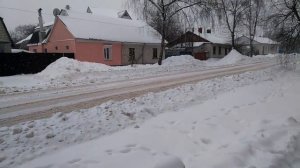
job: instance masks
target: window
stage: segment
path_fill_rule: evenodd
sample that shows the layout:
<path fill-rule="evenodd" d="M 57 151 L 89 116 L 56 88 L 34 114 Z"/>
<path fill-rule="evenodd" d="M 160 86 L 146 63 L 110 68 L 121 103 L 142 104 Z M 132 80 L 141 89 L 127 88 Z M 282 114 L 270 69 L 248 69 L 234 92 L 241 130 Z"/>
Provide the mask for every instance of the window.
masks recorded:
<path fill-rule="evenodd" d="M 69 46 L 66 46 L 66 49 L 69 50 Z"/>
<path fill-rule="evenodd" d="M 226 47 L 225 49 L 225 55 L 229 54 L 228 53 L 228 49 Z"/>
<path fill-rule="evenodd" d="M 129 48 L 129 61 L 134 61 L 135 59 L 135 48 Z"/>
<path fill-rule="evenodd" d="M 198 28 L 198 31 L 201 35 L 203 32 L 203 28 Z"/>
<path fill-rule="evenodd" d="M 157 48 L 153 48 L 153 59 L 157 59 L 158 57 L 158 49 Z"/>
<path fill-rule="evenodd" d="M 112 58 L 112 46 L 111 45 L 108 45 L 104 46 L 104 59 L 107 60 L 111 60 Z"/>
<path fill-rule="evenodd" d="M 211 29 L 207 29 L 207 33 L 210 34 L 211 34 Z"/>
<path fill-rule="evenodd" d="M 219 55 L 223 54 L 222 53 L 222 47 L 219 47 Z"/>
<path fill-rule="evenodd" d="M 216 46 L 214 46 L 213 49 L 213 55 L 216 55 Z"/>
<path fill-rule="evenodd" d="M 58 50 L 58 47 L 56 45 L 55 50 Z"/>

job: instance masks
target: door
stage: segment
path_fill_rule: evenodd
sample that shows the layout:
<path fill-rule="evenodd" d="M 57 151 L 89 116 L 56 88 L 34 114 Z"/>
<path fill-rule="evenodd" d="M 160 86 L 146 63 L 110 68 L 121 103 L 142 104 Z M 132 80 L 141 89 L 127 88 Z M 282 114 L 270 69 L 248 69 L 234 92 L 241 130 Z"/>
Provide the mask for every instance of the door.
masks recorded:
<path fill-rule="evenodd" d="M 195 59 L 202 60 L 207 60 L 206 52 L 201 52 L 199 53 L 195 53 Z"/>

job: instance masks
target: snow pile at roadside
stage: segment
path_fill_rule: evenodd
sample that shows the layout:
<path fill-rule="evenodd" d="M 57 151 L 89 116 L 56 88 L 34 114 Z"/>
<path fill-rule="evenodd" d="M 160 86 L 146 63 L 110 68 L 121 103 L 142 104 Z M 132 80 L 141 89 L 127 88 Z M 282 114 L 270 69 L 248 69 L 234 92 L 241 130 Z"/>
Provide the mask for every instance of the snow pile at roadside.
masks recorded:
<path fill-rule="evenodd" d="M 0 168 L 5 166 L 14 167 L 27 161 L 33 159 L 51 151 L 70 145 L 88 141 L 126 128 L 132 126 L 139 128 L 143 122 L 160 114 L 170 111 L 177 111 L 192 104 L 201 104 L 202 101 L 215 97 L 220 94 L 237 88 L 243 86 L 272 79 L 272 71 L 269 69 L 256 72 L 250 72 L 238 75 L 223 77 L 205 81 L 195 84 L 185 85 L 180 87 L 157 93 L 149 93 L 143 96 L 122 101 L 110 101 L 99 106 L 89 109 L 85 109 L 66 114 L 58 113 L 51 118 L 23 123 L 10 127 L 4 127 L 0 129 L 0 149 L 2 149 L 2 156 L 6 158 L 0 164 Z M 203 142 L 208 142 L 204 138 Z"/>
<path fill-rule="evenodd" d="M 216 66 L 227 65 L 236 64 L 247 60 L 251 58 L 248 57 L 243 55 L 236 50 L 234 48 L 228 55 L 216 62 L 211 65 L 218 65 Z"/>
<path fill-rule="evenodd" d="M 168 58 L 164 60 L 163 61 L 162 65 L 165 66 L 174 66 L 188 64 L 200 64 L 201 62 L 201 61 L 196 59 L 192 56 L 188 55 L 182 55 L 180 56 L 173 56 Z"/>
<path fill-rule="evenodd" d="M 111 67 L 103 64 L 86 62 L 81 62 L 73 59 L 65 58 L 67 57 L 63 57 L 59 59 L 51 64 L 45 69 L 42 72 L 38 73 L 38 75 L 49 78 L 56 78 L 61 77 L 65 75 L 68 75 L 76 73 L 96 72 L 107 71 L 111 70 Z"/>

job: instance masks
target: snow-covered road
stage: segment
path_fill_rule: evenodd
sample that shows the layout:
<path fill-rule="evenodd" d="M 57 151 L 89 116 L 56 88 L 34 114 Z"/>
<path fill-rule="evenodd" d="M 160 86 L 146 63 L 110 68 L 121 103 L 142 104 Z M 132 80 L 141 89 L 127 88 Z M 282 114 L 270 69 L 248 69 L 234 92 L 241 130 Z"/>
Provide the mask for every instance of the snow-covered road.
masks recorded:
<path fill-rule="evenodd" d="M 266 68 L 275 64 L 272 62 L 265 62 L 263 63 L 257 63 L 229 66 L 216 67 L 207 69 L 200 71 L 196 71 L 173 74 L 166 74 L 158 76 L 138 79 L 125 80 L 114 82 L 77 87 L 37 92 L 32 92 L 13 95 L 5 95 L 0 97 L 0 126 L 9 125 L 30 119 L 42 118 L 50 116 L 56 112 L 70 112 L 79 109 L 92 107 L 111 99 L 118 100 L 129 98 L 151 91 L 160 91 L 164 88 L 168 88 L 180 85 L 181 84 L 194 82 L 221 76 L 229 75 Z"/>
<path fill-rule="evenodd" d="M 15 167 L 17 161 L 20 168 L 70 168 L 79 167 L 96 168 L 100 167 L 109 168 L 154 168 L 166 159 L 172 157 L 176 157 L 183 161 L 187 168 L 196 168 L 200 167 L 213 168 L 298 168 L 300 157 L 300 130 L 299 99 L 300 71 L 292 72 L 283 71 L 277 67 L 271 70 L 265 70 L 245 73 L 235 77 L 231 76 L 201 82 L 197 84 L 183 86 L 165 93 L 159 93 L 138 98 L 123 104 L 117 102 L 101 106 L 96 108 L 65 116 L 54 116 L 51 122 L 47 120 L 23 124 L 17 127 L 2 129 L 3 132 L 15 131 L 14 135 L 5 134 L 12 141 L 2 157 L 4 159 L 3 164 Z M 104 137 L 92 138 L 98 133 L 104 131 L 106 125 L 123 126 L 127 122 L 136 122 L 132 127 Z M 62 149 L 58 146 L 71 140 L 73 135 L 78 137 L 77 142 L 82 138 L 93 139 L 77 145 L 73 145 Z M 49 143 L 57 147 L 57 151 L 40 157 L 37 150 L 45 148 Z M 80 135 L 72 134 L 75 130 L 80 128 Z M 146 120 L 146 123 L 136 123 L 140 120 Z M 122 116 L 127 109 L 130 114 Z M 27 145 L 23 148 L 21 144 L 27 142 Z M 33 136 L 29 136 L 31 131 L 35 132 Z M 47 129 L 39 130 L 40 126 Z M 20 146 L 14 149 L 13 145 Z M 122 113 L 120 109 L 126 109 Z M 90 132 L 93 128 L 96 132 Z M 150 120 L 147 115 L 152 116 Z M 161 104 L 155 104 L 161 101 Z M 165 109 L 169 106 L 173 107 Z"/>

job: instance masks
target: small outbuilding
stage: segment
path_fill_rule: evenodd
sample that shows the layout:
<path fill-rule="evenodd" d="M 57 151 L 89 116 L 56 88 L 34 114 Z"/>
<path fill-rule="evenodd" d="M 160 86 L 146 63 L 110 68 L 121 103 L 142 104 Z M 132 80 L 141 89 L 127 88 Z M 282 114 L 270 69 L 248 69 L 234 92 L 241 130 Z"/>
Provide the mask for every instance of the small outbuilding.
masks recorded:
<path fill-rule="evenodd" d="M 270 39 L 266 37 L 255 37 L 253 42 L 254 50 L 254 54 L 256 55 L 260 55 L 275 54 L 279 52 L 280 45 L 281 44 L 277 42 Z M 236 39 L 236 43 L 240 52 L 245 55 L 249 55 L 250 51 L 250 38 L 246 36 L 242 36 Z"/>
<path fill-rule="evenodd" d="M 220 37 L 211 33 L 213 32 L 209 29 L 205 31 L 204 33 L 202 28 L 199 28 L 199 34 L 196 34 L 190 31 L 187 32 L 181 36 L 177 39 L 167 44 L 168 48 L 166 52 L 166 56 L 172 56 L 181 55 L 185 54 L 192 55 L 197 59 L 201 60 L 205 60 L 211 58 L 222 58 L 228 54 L 226 53 L 229 53 L 231 49 L 231 45 L 227 39 L 225 38 Z"/>
<path fill-rule="evenodd" d="M 2 17 L 0 17 L 0 53 L 11 53 L 11 50 L 13 45 L 13 41 L 10 35 L 4 22 Z"/>

